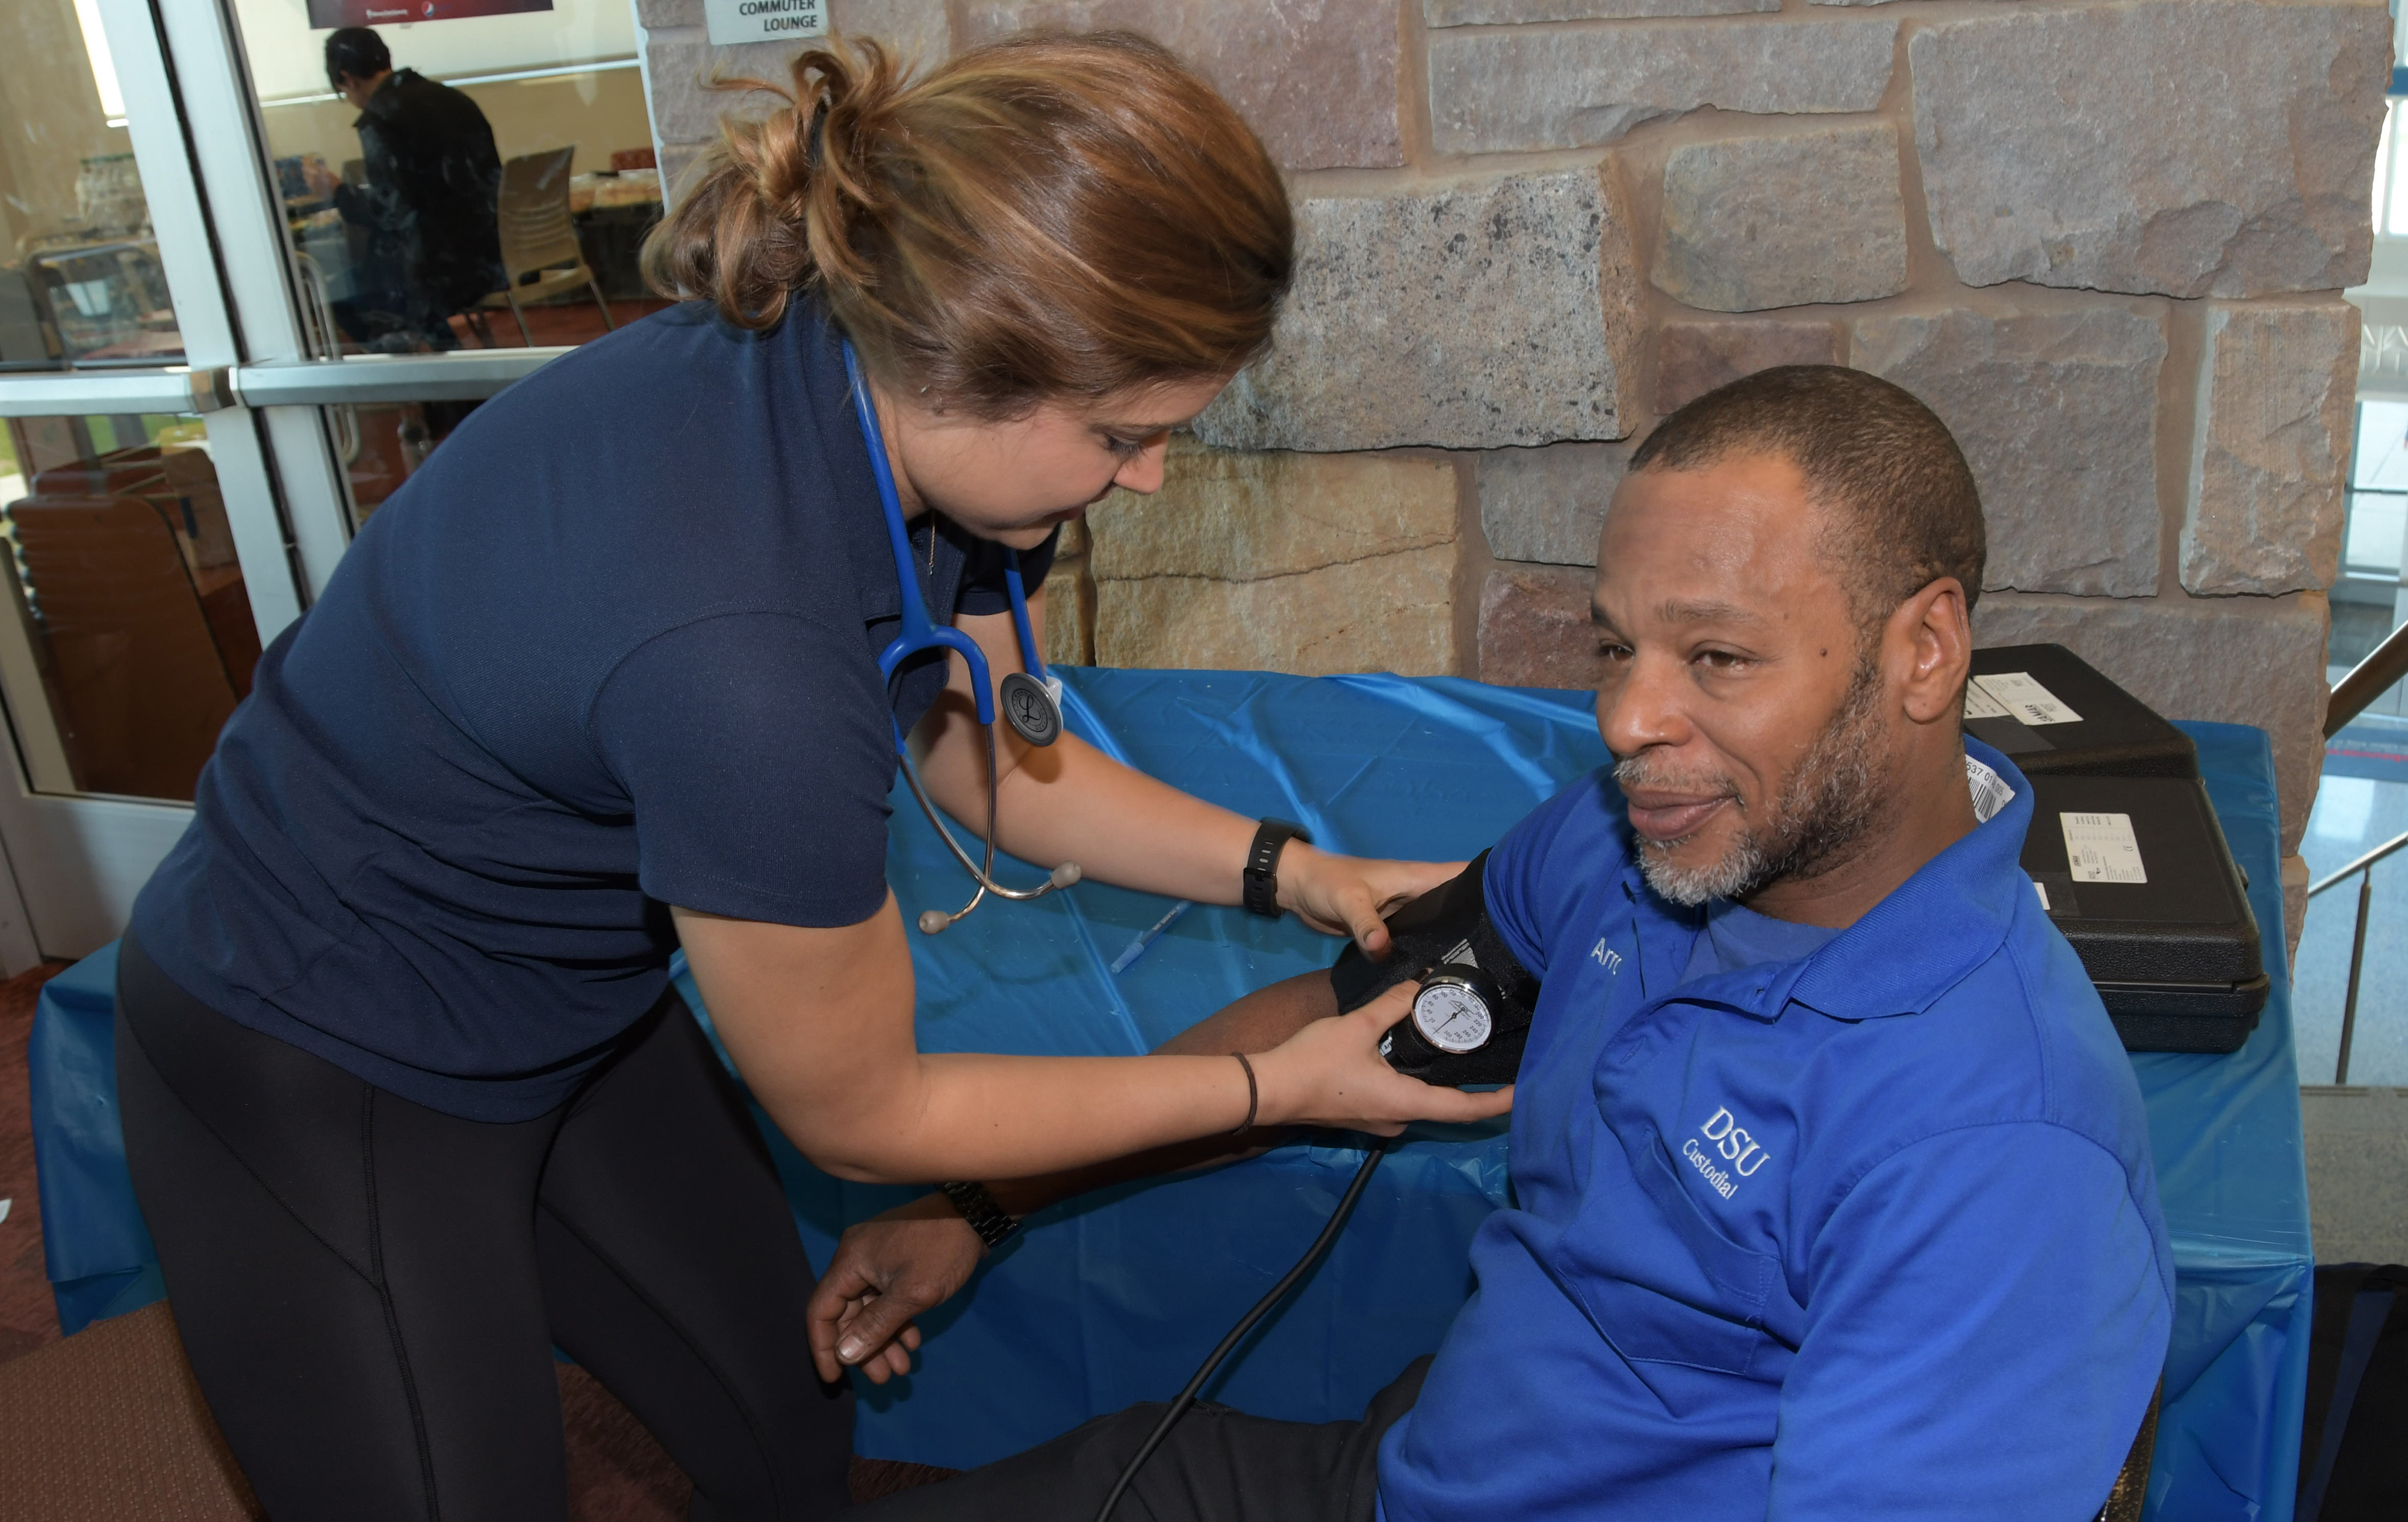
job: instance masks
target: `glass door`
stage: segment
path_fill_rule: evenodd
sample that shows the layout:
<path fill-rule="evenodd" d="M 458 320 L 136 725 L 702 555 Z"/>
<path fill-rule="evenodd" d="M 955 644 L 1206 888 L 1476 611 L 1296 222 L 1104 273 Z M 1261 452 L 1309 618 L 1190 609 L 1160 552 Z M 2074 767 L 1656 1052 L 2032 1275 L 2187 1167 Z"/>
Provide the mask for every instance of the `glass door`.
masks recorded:
<path fill-rule="evenodd" d="M 251 190 L 276 252 L 232 270 L 252 348 L 235 382 L 246 401 L 261 409 L 286 495 L 306 585 L 320 588 L 350 538 L 480 401 L 552 358 L 664 305 L 644 291 L 636 252 L 664 203 L 633 7 L 625 0 L 449 0 L 404 8 L 370 0 L 224 0 L 245 131 L 202 135 L 198 152 L 214 201 Z M 293 313 L 286 327 L 250 327 L 251 309 L 272 309 L 280 295 Z"/>
<path fill-rule="evenodd" d="M 664 201 L 628 0 L 438 0 L 408 8 L 356 0 L 11 0 L 0 11 L 0 691 L 15 765 L 0 767 L 0 970 L 88 953 L 121 932 L 134 895 L 188 823 L 195 777 L 267 648 L 324 585 L 352 536 L 480 401 L 560 353 L 661 306 L 643 291 L 635 253 Z"/>
<path fill-rule="evenodd" d="M 0 971 L 89 952 L 119 932 L 133 895 L 187 823 L 195 777 L 225 719 L 246 692 L 262 648 L 303 606 L 258 416 L 231 389 L 241 341 L 213 253 L 210 213 L 186 152 L 179 76 L 144 0 L 11 0 L 0 12 L 0 687 L 15 764 L 0 767 Z"/>

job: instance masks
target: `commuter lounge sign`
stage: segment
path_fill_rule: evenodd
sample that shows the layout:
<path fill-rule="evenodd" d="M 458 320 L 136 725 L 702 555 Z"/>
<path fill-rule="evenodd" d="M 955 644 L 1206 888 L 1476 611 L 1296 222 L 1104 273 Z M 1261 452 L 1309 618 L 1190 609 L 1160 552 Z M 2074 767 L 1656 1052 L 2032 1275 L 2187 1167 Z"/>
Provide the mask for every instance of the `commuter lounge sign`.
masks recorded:
<path fill-rule="evenodd" d="M 823 36 L 827 32 L 826 0 L 705 0 L 709 41 L 714 45 L 801 39 Z"/>
<path fill-rule="evenodd" d="M 308 0 L 307 10 L 310 28 L 320 30 L 343 27 L 387 25 L 552 10 L 552 0 Z"/>

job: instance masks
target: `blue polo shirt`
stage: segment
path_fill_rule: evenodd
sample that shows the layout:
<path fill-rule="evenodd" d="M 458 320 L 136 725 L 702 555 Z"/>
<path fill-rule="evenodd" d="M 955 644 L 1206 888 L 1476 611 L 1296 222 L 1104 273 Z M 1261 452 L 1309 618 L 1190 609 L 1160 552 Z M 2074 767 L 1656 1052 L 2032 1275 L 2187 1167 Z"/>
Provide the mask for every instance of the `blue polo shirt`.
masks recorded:
<path fill-rule="evenodd" d="M 2169 1338 L 2174 1285 L 2137 1083 L 2095 991 L 2017 864 L 2031 810 L 2029 787 L 1999 753 L 1967 741 L 2016 796 L 1856 923 L 1803 955 L 1732 968 L 1698 954 L 1702 917 L 1654 896 L 1638 869 L 1620 794 L 1605 770 L 1579 782 L 1521 824 L 1491 854 L 1484 881 L 1491 919 L 1542 987 L 1519 1078 L 1509 1143 L 1515 1206 L 1489 1216 L 1471 1248 L 1479 1287 L 1450 1329 L 1414 1408 L 1384 1436 L 1378 1478 L 1385 1522 L 1487 1522 L 1491 1519 L 2087 1519 L 2108 1495 L 2157 1380 Z"/>
<path fill-rule="evenodd" d="M 204 1004 L 422 1105 L 475 1121 L 522 1121 L 556 1106 L 663 994 L 676 941 L 667 905 L 806 927 L 857 924 L 882 905 L 894 725 L 912 726 L 943 686 L 941 657 L 908 664 L 890 692 L 875 658 L 898 627 L 901 589 L 833 325 L 805 298 L 771 331 L 736 330 L 699 303 L 666 309 L 557 359 L 478 409 L 375 514 L 308 612 L 269 647 L 198 783 L 194 821 L 136 902 L 131 927 L 157 966 Z M 913 574 L 933 614 L 1001 612 L 1005 552 L 931 512 L 913 526 Z M 1051 566 L 1051 544 L 1022 558 L 1030 585 Z"/>

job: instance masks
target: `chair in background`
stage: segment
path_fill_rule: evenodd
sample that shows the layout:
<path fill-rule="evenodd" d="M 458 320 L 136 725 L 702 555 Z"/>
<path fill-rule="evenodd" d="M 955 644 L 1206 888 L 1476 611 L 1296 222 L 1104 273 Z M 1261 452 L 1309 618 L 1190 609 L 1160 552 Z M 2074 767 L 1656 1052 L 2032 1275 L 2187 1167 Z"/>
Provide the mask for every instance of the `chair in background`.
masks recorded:
<path fill-rule="evenodd" d="M 616 327 L 598 280 L 586 262 L 573 223 L 570 203 L 570 168 L 574 149 L 561 149 L 506 160 L 497 204 L 499 237 L 506 280 L 503 291 L 485 296 L 480 308 L 490 310 L 507 305 L 515 318 L 526 346 L 534 346 L 521 300 L 542 300 L 581 284 L 591 290 L 608 329 Z"/>
<path fill-rule="evenodd" d="M 36 495 L 8 506 L 49 675 L 54 682 L 63 739 L 81 790 L 187 800 L 225 722 L 245 692 L 258 650 L 237 571 L 224 578 L 228 618 L 212 618 L 163 504 L 147 495 Z"/>

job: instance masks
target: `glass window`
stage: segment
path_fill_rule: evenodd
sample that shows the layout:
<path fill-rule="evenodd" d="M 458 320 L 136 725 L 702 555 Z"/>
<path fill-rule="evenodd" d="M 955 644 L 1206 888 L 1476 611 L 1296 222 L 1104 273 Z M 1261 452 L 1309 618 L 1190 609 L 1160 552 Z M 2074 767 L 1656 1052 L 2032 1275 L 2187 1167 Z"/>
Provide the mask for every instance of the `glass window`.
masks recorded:
<path fill-rule="evenodd" d="M 2408 544 L 2408 402 L 2372 400 L 2358 404 L 2356 435 L 2347 495 L 2342 565 L 2344 583 L 2353 579 L 2398 583 L 2402 568 L 2403 546 Z"/>
<path fill-rule="evenodd" d="M 172 363 L 183 352 L 125 122 L 124 109 L 93 0 L 10 0 L 0 7 L 0 112 L 11 130 L 0 135 L 0 369 L 32 369 Z"/>
<path fill-rule="evenodd" d="M 0 560 L 7 607 L 0 614 L 0 686 L 36 791 L 101 793 L 187 801 L 220 729 L 248 688 L 261 647 L 203 427 L 197 417 L 149 415 L 0 419 L 0 531 L 9 550 Z"/>
<path fill-rule="evenodd" d="M 387 25 L 399 7 L 368 0 L 236 0 L 235 7 L 306 296 L 333 331 L 321 348 L 342 352 L 415 352 L 480 346 L 574 345 L 663 305 L 643 292 L 636 250 L 663 205 L 630 7 L 623 0 L 437 0 L 420 10 L 436 19 Z M 329 54 L 336 27 L 370 27 Z"/>
<path fill-rule="evenodd" d="M 470 401 L 349 403 L 323 409 L 343 468 L 352 528 L 355 533 L 479 403 Z"/>

